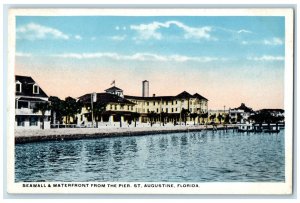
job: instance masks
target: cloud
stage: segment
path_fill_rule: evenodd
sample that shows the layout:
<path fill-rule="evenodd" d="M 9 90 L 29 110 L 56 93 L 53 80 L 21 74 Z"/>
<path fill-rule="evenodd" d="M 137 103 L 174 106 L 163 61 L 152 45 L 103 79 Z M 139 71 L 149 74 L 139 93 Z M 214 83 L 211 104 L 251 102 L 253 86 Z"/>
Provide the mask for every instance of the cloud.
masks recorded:
<path fill-rule="evenodd" d="M 276 37 L 272 37 L 274 38 L 261 40 L 247 41 L 242 41 L 241 44 L 244 45 L 254 45 L 252 44 L 259 45 L 265 45 L 274 46 L 283 45 L 284 43 L 285 42 L 281 39 Z"/>
<path fill-rule="evenodd" d="M 147 24 L 134 25 L 130 25 L 130 29 L 135 31 L 138 32 L 138 37 L 135 39 L 142 40 L 147 40 L 152 39 L 161 40 L 163 36 L 162 35 L 158 30 L 162 28 L 170 28 L 171 25 L 174 25 L 184 31 L 184 38 L 187 39 L 193 38 L 194 39 L 202 39 L 211 40 L 213 39 L 210 34 L 212 30 L 212 28 L 208 26 L 200 27 L 191 27 L 184 24 L 178 21 L 168 21 L 163 23 L 159 22 L 154 22 Z"/>
<path fill-rule="evenodd" d="M 44 39 L 48 38 L 55 39 L 59 39 L 68 40 L 69 38 L 69 36 L 61 31 L 57 29 L 40 25 L 35 23 L 31 23 L 18 27 L 16 30 L 18 40 L 19 39 L 25 39 L 29 40 Z"/>
<path fill-rule="evenodd" d="M 95 41 L 96 39 L 96 37 L 91 37 L 90 39 L 91 41 Z"/>
<path fill-rule="evenodd" d="M 269 62 L 274 61 L 283 61 L 286 59 L 282 56 L 274 56 L 268 55 L 264 55 L 260 57 L 247 57 L 247 60 L 258 61 L 271 61 Z"/>
<path fill-rule="evenodd" d="M 123 35 L 119 36 L 121 35 L 118 35 L 110 37 L 111 40 L 116 41 L 121 41 L 125 40 L 126 36 L 127 35 Z"/>
<path fill-rule="evenodd" d="M 273 38 L 270 40 L 265 40 L 264 39 L 263 44 L 268 45 L 282 45 L 283 44 L 283 40 L 279 38 L 273 37 L 275 38 Z"/>
<path fill-rule="evenodd" d="M 251 34 L 252 32 L 252 31 L 244 29 L 240 29 L 242 30 L 238 30 L 237 33 L 240 34 L 244 33 Z"/>
<path fill-rule="evenodd" d="M 33 55 L 30 53 L 17 52 L 14 54 L 18 57 L 30 57 Z"/>
<path fill-rule="evenodd" d="M 75 39 L 78 40 L 82 40 L 82 37 L 79 35 L 75 35 Z"/>
<path fill-rule="evenodd" d="M 116 53 L 103 52 L 98 52 L 96 53 L 67 53 L 56 55 L 50 55 L 53 57 L 67 58 L 82 59 L 90 59 L 103 58 L 107 58 L 115 60 L 122 60 L 143 61 L 149 61 L 170 62 L 189 62 L 187 61 L 201 62 L 206 63 L 204 62 L 221 61 L 229 60 L 226 58 L 211 57 L 207 56 L 193 57 L 181 55 L 161 55 L 150 53 L 137 53 L 130 55 L 124 55 Z"/>
<path fill-rule="evenodd" d="M 115 30 L 119 30 L 120 28 L 121 27 L 117 26 L 116 25 Z"/>

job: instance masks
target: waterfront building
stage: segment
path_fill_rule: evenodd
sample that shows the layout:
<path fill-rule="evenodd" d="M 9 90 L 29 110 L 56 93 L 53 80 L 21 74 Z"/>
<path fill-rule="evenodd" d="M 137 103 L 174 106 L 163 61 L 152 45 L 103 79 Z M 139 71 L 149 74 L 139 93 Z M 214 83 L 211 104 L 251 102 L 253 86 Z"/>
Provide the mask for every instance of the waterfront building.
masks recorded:
<path fill-rule="evenodd" d="M 40 111 L 34 113 L 34 109 L 38 103 L 48 103 L 48 96 L 38 84 L 30 77 L 26 76 L 22 76 L 16 75 L 15 78 L 15 129 L 41 129 L 44 122 L 44 129 L 50 129 L 50 120 L 49 118 L 51 114 L 50 110 L 45 111 L 44 114 Z"/>
<path fill-rule="evenodd" d="M 284 113 L 286 112 L 282 109 L 262 109 L 255 112 L 258 114 L 264 112 L 266 112 L 271 113 L 269 114 L 275 117 L 284 117 L 285 115 Z"/>
<path fill-rule="evenodd" d="M 135 107 L 134 109 L 135 104 L 124 98 L 123 94 L 123 90 L 114 86 L 104 91 L 104 93 L 92 93 L 86 94 L 78 98 L 79 101 L 83 103 L 83 107 L 81 113 L 82 114 L 77 115 L 77 125 L 83 127 L 89 127 L 102 125 L 107 126 L 112 126 L 110 125 L 116 126 L 123 125 L 127 124 L 131 122 L 133 117 L 133 112 L 135 112 Z M 103 108 L 102 112 L 98 113 L 94 109 L 99 107 Z"/>
<path fill-rule="evenodd" d="M 197 121 L 194 123 L 199 123 L 200 118 L 200 114 L 207 113 L 207 104 L 208 100 L 199 94 L 197 93 L 192 95 L 185 91 L 177 95 L 173 96 L 158 96 L 154 95 L 151 97 L 146 97 L 132 96 L 126 95 L 123 97 L 136 104 L 136 110 L 140 115 L 141 122 L 150 122 L 150 114 L 154 115 L 154 122 L 173 122 L 171 123 L 178 122 L 182 122 L 186 119 L 188 122 Z M 183 108 L 189 115 L 183 115 Z M 191 114 L 195 114 L 195 118 L 191 118 Z"/>
<path fill-rule="evenodd" d="M 248 119 L 250 115 L 254 115 L 255 112 L 252 109 L 252 108 L 247 107 L 243 102 L 239 107 L 231 109 L 229 109 L 230 121 L 232 123 L 244 123 L 248 122 Z"/>
<path fill-rule="evenodd" d="M 78 98 L 84 105 L 81 114 L 76 116 L 77 118 L 77 125 L 82 127 L 101 126 L 126 126 L 135 123 L 141 124 L 144 123 L 146 124 L 159 122 L 164 124 L 167 123 L 178 124 L 184 122 L 188 124 L 196 123 L 200 123 L 201 114 L 207 113 L 208 101 L 206 98 L 197 93 L 192 95 L 185 91 L 175 96 L 157 96 L 153 95 L 152 97 L 146 96 L 147 91 L 142 91 L 142 96 L 138 96 L 124 95 L 123 90 L 114 86 L 113 87 L 106 89 L 104 93 L 96 93 L 96 102 L 91 102 L 93 99 L 93 93 L 86 94 Z M 97 116 L 93 109 L 96 105 L 100 105 L 104 106 L 103 111 Z M 143 81 L 143 89 L 149 87 L 149 82 L 147 81 L 145 88 L 145 81 Z"/>

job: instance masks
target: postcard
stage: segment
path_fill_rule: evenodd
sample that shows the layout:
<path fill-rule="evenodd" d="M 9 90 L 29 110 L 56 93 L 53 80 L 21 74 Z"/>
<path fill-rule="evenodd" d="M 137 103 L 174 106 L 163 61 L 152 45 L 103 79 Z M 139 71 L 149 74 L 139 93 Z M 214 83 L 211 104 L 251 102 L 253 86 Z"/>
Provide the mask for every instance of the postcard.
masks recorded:
<path fill-rule="evenodd" d="M 18 194 L 252 194 L 292 194 L 293 187 L 293 71 L 294 17 L 293 9 L 286 8 L 192 9 L 143 8 L 137 9 L 124 8 L 114 9 L 103 8 L 95 9 L 26 9 L 9 10 L 7 86 L 8 98 L 7 154 L 8 192 Z"/>

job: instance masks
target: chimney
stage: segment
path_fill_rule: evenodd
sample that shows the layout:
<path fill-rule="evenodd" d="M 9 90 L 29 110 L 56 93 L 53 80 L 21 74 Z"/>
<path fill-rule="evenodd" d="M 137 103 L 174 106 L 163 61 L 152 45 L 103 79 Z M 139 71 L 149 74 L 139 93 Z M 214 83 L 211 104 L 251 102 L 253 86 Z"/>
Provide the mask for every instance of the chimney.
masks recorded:
<path fill-rule="evenodd" d="M 157 95 L 153 94 L 153 98 L 154 97 Z"/>
<path fill-rule="evenodd" d="M 142 82 L 142 97 L 149 97 L 149 81 L 145 80 Z"/>

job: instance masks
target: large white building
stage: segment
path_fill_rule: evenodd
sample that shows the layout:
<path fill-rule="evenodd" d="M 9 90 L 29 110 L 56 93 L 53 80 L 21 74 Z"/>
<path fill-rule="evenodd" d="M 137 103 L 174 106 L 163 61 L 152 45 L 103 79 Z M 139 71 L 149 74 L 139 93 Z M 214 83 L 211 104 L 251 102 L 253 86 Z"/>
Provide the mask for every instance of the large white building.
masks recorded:
<path fill-rule="evenodd" d="M 143 81 L 142 96 L 136 96 L 124 95 L 123 90 L 114 86 L 110 88 L 106 89 L 104 93 L 96 93 L 96 103 L 100 103 L 104 105 L 105 109 L 98 118 L 92 119 L 97 116 L 92 115 L 92 109 L 91 100 L 93 93 L 86 94 L 78 98 L 84 105 L 81 114 L 77 116 L 78 120 L 77 125 L 91 127 L 93 123 L 98 122 L 97 126 L 102 125 L 113 125 L 118 126 L 118 122 L 125 124 L 131 124 L 134 120 L 138 120 L 139 123 L 159 122 L 172 123 L 177 123 L 185 121 L 199 123 L 201 114 L 207 113 L 208 109 L 208 100 L 204 97 L 197 93 L 192 95 L 185 91 L 175 96 L 157 96 L 153 95 L 152 97 L 146 96 L 150 92 L 145 93 L 144 88 L 149 88 L 149 82 L 145 85 L 145 81 Z M 188 113 L 182 114 L 183 110 Z M 93 104 L 94 107 L 97 104 Z"/>
<path fill-rule="evenodd" d="M 20 76 L 16 75 L 15 78 L 15 129 L 41 129 L 43 121 L 44 119 L 44 128 L 49 130 L 50 126 L 50 119 L 51 112 L 47 110 L 43 116 L 41 111 L 34 113 L 34 108 L 37 103 L 48 102 L 48 97 L 44 91 L 40 87 L 31 77 L 25 76 Z"/>

